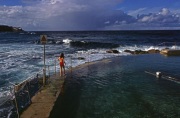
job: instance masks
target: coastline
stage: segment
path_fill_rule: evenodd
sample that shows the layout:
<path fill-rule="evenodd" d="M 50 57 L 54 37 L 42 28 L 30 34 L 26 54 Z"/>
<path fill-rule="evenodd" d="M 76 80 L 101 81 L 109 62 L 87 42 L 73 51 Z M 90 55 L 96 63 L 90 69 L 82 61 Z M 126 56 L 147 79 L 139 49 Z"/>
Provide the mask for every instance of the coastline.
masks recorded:
<path fill-rule="evenodd" d="M 94 76 L 92 75 L 96 70 L 97 74 L 103 67 L 108 67 L 112 71 L 114 70 L 113 69 L 110 65 L 112 64 L 118 66 L 119 66 L 119 62 L 123 64 L 127 61 L 126 59 L 132 63 L 142 59 L 147 59 L 146 63 L 150 59 L 152 63 L 156 63 L 156 60 L 159 61 L 159 57 L 166 60 L 168 58 L 159 54 L 146 54 L 144 55 L 133 55 L 125 56 L 120 56 L 103 59 L 91 62 L 88 62 L 75 67 L 71 68 L 67 70 L 67 76 L 64 78 L 60 78 L 59 75 L 54 75 L 51 83 L 45 87 L 38 93 L 34 96 L 32 100 L 32 104 L 21 114 L 21 118 L 51 118 L 62 117 L 64 116 L 70 118 L 75 118 L 80 102 L 80 97 L 82 93 L 81 92 L 84 80 L 81 80 L 86 78 L 89 76 Z M 134 67 L 131 65 L 134 68 L 136 68 L 137 75 L 141 76 L 141 74 L 144 75 L 148 76 L 148 80 L 146 80 L 146 81 L 142 79 L 143 84 L 150 84 L 147 82 L 151 82 L 155 84 L 157 83 L 154 83 L 155 79 L 153 76 L 146 75 L 146 74 L 141 72 L 137 72 L 138 69 L 139 71 L 139 67 Z M 151 68 L 152 66 L 149 67 L 148 64 L 147 64 L 145 69 Z M 70 92 L 69 87 L 74 91 Z M 158 106 L 150 106 L 154 108 Z M 127 71 L 127 73 L 131 72 L 132 71 Z M 125 86 L 128 88 L 129 86 L 130 85 Z M 140 63 L 142 62 L 138 62 L 136 63 Z M 151 89 L 149 90 L 153 90 L 155 89 Z M 131 82 L 133 82 L 132 79 Z M 145 90 L 147 89 L 142 89 Z M 156 101 L 151 101 L 154 102 Z M 67 107 L 70 106 L 72 107 Z"/>
<path fill-rule="evenodd" d="M 55 103 L 60 95 L 61 93 L 62 95 L 64 91 L 63 89 L 65 80 L 66 80 L 70 79 L 73 75 L 79 71 L 83 71 L 85 74 L 88 70 L 88 67 L 97 64 L 107 63 L 111 62 L 111 61 L 113 57 L 112 58 L 104 59 L 99 60 L 91 62 L 87 62 L 85 63 L 72 68 L 72 71 L 71 68 L 66 71 L 67 75 L 66 77 L 60 77 L 59 74 L 54 75 L 50 77 L 50 84 L 46 85 L 46 86 L 41 88 L 41 89 L 36 95 L 31 98 L 32 102 L 29 107 L 22 112 L 20 116 L 22 118 L 47 118 L 49 117 L 52 110 L 55 105 Z"/>
<path fill-rule="evenodd" d="M 99 34 L 99 32 L 69 32 L 36 32 L 32 34 L 28 33 L 2 33 L 1 41 L 2 57 L 1 78 L 0 84 L 4 86 L 4 85 L 8 84 L 8 81 L 14 82 L 24 80 L 21 78 L 29 78 L 33 74 L 36 79 L 36 74 L 38 70 L 42 70 L 41 66 L 43 63 L 43 59 L 41 58 L 42 46 L 36 43 L 35 39 L 39 39 L 39 35 L 43 33 L 48 35 L 50 38 L 47 45 L 48 49 L 47 61 L 50 66 L 52 65 L 52 70 L 50 67 L 50 71 L 49 75 L 52 75 L 56 69 L 54 69 L 54 58 L 61 52 L 65 52 L 67 55 L 68 64 L 67 62 L 68 69 L 72 66 L 78 67 L 82 69 L 79 73 L 73 73 L 77 70 L 74 67 L 72 70 L 73 75 L 79 75 L 76 79 L 79 77 L 84 83 L 82 86 L 88 82 L 90 83 L 93 81 L 88 78 L 95 77 L 97 73 L 99 75 L 103 75 L 103 79 L 97 77 L 93 82 L 92 87 L 99 87 L 99 83 L 101 88 L 108 86 L 109 79 L 112 79 L 111 76 L 115 74 L 120 73 L 118 77 L 124 77 L 120 78 L 117 78 L 117 83 L 114 84 L 110 87 L 114 87 L 115 84 L 119 84 L 118 88 L 119 88 L 121 81 L 131 80 L 125 84 L 129 85 L 130 81 L 133 85 L 142 75 L 142 79 L 146 79 L 146 76 L 143 76 L 144 70 L 148 70 L 152 72 L 160 71 L 163 72 L 163 71 L 172 74 L 179 74 L 180 66 L 177 68 L 179 58 L 175 57 L 165 57 L 168 59 L 161 58 L 161 55 L 150 56 L 138 56 L 138 54 L 149 54 L 146 50 L 152 49 L 156 49 L 160 50 L 165 48 L 165 42 L 169 41 L 174 44 L 173 42 L 176 41 L 179 43 L 176 39 L 179 34 L 171 35 L 169 39 L 166 34 L 167 32 L 161 32 L 157 33 L 153 32 L 146 33 L 142 32 L 138 35 L 133 36 L 134 32 L 103 32 Z M 94 66 L 91 68 L 84 69 L 86 73 L 82 75 L 83 68 L 80 66 L 76 66 L 81 64 L 83 65 L 88 64 L 87 59 L 91 55 L 89 60 L 94 61 L 97 59 L 101 60 L 103 58 L 111 58 L 112 54 L 107 54 L 108 52 L 113 54 L 114 50 L 108 50 L 110 49 L 115 49 L 120 51 L 120 55 L 126 55 L 125 50 L 128 52 L 133 54 L 133 56 L 123 57 L 118 61 L 117 66 L 111 67 L 114 61 L 110 64 L 108 69 L 107 76 L 110 76 L 110 77 L 106 79 L 101 72 L 105 70 L 106 65 Z M 20 112 L 27 108 L 26 102 L 23 101 L 21 94 L 19 94 L 20 98 L 18 98 L 21 104 L 18 105 Z M 27 85 L 22 93 L 29 104 L 29 99 L 26 91 Z M 1 95 L 9 91 L 9 87 L 2 87 L 1 91 Z M 3 109 L 3 112 L 1 112 L 0 116 L 5 116 L 6 110 L 7 109 Z M 179 48 L 179 44 L 177 46 L 173 46 L 167 45 L 167 47 L 171 49 L 171 48 L 175 47 Z M 31 82 L 31 86 L 27 86 L 31 88 L 37 83 Z M 63 42 L 68 40 L 68 41 L 72 41 L 69 44 Z M 120 67 L 119 71 L 115 71 L 116 67 Z M 95 94 L 99 91 L 97 90 L 90 94 Z M 109 41 L 113 48 L 109 48 Z M 14 106 L 14 113 L 16 116 L 16 110 Z M 119 48 L 114 46 L 119 43 Z M 114 74 L 108 75 L 108 73 L 112 73 L 113 70 Z M 157 50 L 152 50 L 153 54 Z M 157 40 L 152 40 L 156 37 L 153 36 L 156 36 Z M 131 79 L 132 77 L 134 80 L 132 83 Z M 34 89 L 29 92 L 33 93 Z M 42 73 L 38 74 L 42 76 Z M 151 80 L 154 80 L 153 76 Z M 89 100 L 92 97 L 88 97 Z M 141 57 L 140 62 L 138 61 Z M 22 41 L 24 42 L 22 46 Z M 146 58 L 141 58 L 143 57 L 148 57 Z M 134 64 L 134 59 L 136 64 Z M 157 89 L 159 86 L 157 84 Z M 62 36 L 61 38 L 58 36 Z M 125 72 L 126 76 L 124 76 Z M 127 78 L 126 80 L 123 78 Z M 152 85 L 155 83 L 151 83 Z M 31 95 L 31 97 L 35 95 Z"/>

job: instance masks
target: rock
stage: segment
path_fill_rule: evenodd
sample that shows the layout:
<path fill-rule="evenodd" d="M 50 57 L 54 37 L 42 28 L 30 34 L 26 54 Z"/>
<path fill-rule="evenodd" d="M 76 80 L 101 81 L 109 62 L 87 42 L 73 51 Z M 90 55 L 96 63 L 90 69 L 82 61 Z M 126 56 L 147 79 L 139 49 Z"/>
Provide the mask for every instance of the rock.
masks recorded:
<path fill-rule="evenodd" d="M 83 57 L 79 57 L 76 59 L 81 60 L 85 60 L 85 58 Z"/>
<path fill-rule="evenodd" d="M 124 52 L 134 54 L 134 51 L 128 50 L 124 50 Z"/>
<path fill-rule="evenodd" d="M 112 52 L 111 50 L 109 50 L 105 52 L 109 53 L 113 53 Z"/>
<path fill-rule="evenodd" d="M 110 53 L 115 53 L 116 54 L 120 52 L 117 50 L 109 50 L 105 52 Z"/>
<path fill-rule="evenodd" d="M 146 51 L 150 54 L 157 53 L 161 52 L 158 50 L 153 49 Z"/>
<path fill-rule="evenodd" d="M 132 51 L 130 50 L 125 50 L 123 51 L 131 54 L 150 54 L 159 53 L 161 51 L 158 50 L 152 49 L 147 51 L 139 50 Z"/>
<path fill-rule="evenodd" d="M 125 50 L 123 51 L 128 53 L 135 54 L 148 54 L 148 52 L 147 51 L 137 50 L 133 51 L 129 50 Z"/>
<path fill-rule="evenodd" d="M 136 50 L 135 49 L 134 54 L 147 54 L 149 52 L 140 50 Z"/>
<path fill-rule="evenodd" d="M 0 25 L 0 32 L 23 32 L 22 28 L 18 27 L 7 26 L 5 25 Z"/>
<path fill-rule="evenodd" d="M 89 54 L 97 54 L 99 52 L 92 52 Z"/>
<path fill-rule="evenodd" d="M 180 56 L 180 50 L 173 50 L 167 49 L 163 49 L 163 51 L 162 49 L 160 53 L 167 56 Z"/>

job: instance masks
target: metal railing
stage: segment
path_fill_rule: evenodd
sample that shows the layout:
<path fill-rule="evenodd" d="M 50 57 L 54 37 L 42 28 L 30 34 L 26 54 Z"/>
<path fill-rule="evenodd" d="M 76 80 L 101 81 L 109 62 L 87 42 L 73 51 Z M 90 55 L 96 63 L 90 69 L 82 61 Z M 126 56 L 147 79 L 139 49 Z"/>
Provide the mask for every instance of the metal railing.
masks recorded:
<path fill-rule="evenodd" d="M 10 82 L 9 82 L 12 86 L 11 85 L 11 90 L 8 90 L 11 92 L 11 96 L 7 97 L 1 104 L 0 102 L 0 118 L 19 118 L 22 111 L 28 107 L 31 103 L 31 99 L 42 87 L 43 86 L 50 83 L 51 82 L 51 78 L 50 77 L 52 73 L 52 75 L 56 75 L 59 73 L 58 69 L 57 69 L 59 65 L 57 61 L 57 59 L 55 59 L 54 66 L 46 66 L 46 69 L 42 69 L 41 71 L 37 72 L 37 74 L 33 75 L 22 82 L 17 84 Z M 70 67 L 65 69 L 70 69 L 71 75 L 72 73 L 72 57 L 70 57 Z M 45 75 L 45 80 L 43 79 L 44 77 Z M 89 58 L 88 61 L 89 63 Z M 50 70 L 51 68 L 51 72 Z"/>
<path fill-rule="evenodd" d="M 13 86 L 9 87 L 11 88 L 10 93 L 11 91 L 11 96 L 8 96 L 4 102 L 0 103 L 0 118 L 18 118 L 20 117 L 20 113 L 31 104 L 31 98 L 39 91 L 43 84 L 43 79 L 42 81 L 43 76 L 43 72 L 41 71 L 40 70 L 37 74 L 30 77 L 22 82 L 18 84 L 10 83 Z M 47 78 L 49 76 L 48 74 Z"/>

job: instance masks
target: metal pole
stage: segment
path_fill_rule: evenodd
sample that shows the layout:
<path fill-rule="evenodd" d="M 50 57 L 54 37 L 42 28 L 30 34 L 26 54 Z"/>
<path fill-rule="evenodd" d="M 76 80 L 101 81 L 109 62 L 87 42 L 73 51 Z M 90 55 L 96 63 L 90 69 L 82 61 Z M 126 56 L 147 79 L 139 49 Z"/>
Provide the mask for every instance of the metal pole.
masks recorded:
<path fill-rule="evenodd" d="M 89 50 L 87 53 L 87 57 L 88 65 L 88 70 L 89 68 Z"/>
<path fill-rule="evenodd" d="M 31 99 L 28 86 L 27 85 L 28 83 L 30 86 L 30 82 L 27 82 L 26 85 L 28 94 L 30 103 L 32 102 Z"/>
<path fill-rule="evenodd" d="M 71 78 L 72 76 L 72 55 L 71 57 Z"/>
<path fill-rule="evenodd" d="M 44 68 L 46 71 L 45 59 L 45 43 L 44 46 Z"/>
<path fill-rule="evenodd" d="M 40 85 L 40 84 L 38 80 L 39 80 L 39 75 L 38 73 L 36 77 L 38 78 L 36 78 L 38 83 L 38 90 Z"/>
<path fill-rule="evenodd" d="M 88 67 L 89 65 L 90 60 L 89 55 L 89 51 L 88 53 Z"/>
<path fill-rule="evenodd" d="M 50 81 L 50 70 L 48 65 L 48 75 L 49 73 L 48 81 L 48 85 Z"/>
<path fill-rule="evenodd" d="M 46 73 L 45 75 L 45 69 L 43 69 L 43 86 L 45 86 L 45 82 L 46 76 L 45 78 Z"/>
<path fill-rule="evenodd" d="M 14 91 L 15 99 L 15 103 L 17 111 L 18 118 L 20 118 L 20 116 L 18 106 L 16 97 L 15 86 L 14 87 Z"/>
<path fill-rule="evenodd" d="M 56 58 L 55 60 L 55 76 L 56 74 Z"/>
<path fill-rule="evenodd" d="M 43 76 L 43 86 L 45 86 L 46 75 L 46 71 L 45 58 L 45 43 L 44 46 L 44 63 Z"/>
<path fill-rule="evenodd" d="M 50 78 L 50 70 L 48 65 L 48 72 Z"/>

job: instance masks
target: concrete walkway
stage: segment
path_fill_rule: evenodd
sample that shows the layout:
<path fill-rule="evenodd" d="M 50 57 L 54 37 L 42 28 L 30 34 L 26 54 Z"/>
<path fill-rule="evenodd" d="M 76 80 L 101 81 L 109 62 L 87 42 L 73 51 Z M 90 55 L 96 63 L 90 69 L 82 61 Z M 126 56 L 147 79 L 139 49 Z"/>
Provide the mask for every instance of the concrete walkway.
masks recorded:
<path fill-rule="evenodd" d="M 32 104 L 21 114 L 20 118 L 48 118 L 53 107 L 60 93 L 60 92 L 64 92 L 63 88 L 64 80 L 69 78 L 67 77 L 61 77 L 58 75 L 56 76 L 51 76 L 50 79 L 50 84 L 47 85 L 40 90 L 32 99 Z M 88 74 L 89 69 L 88 66 L 101 62 L 102 64 L 112 62 L 108 59 L 104 59 L 104 60 L 92 62 L 86 63 L 71 69 L 66 71 L 67 75 L 69 75 L 69 77 L 76 73 L 76 76 L 78 76 L 77 74 L 82 75 L 83 72 L 85 75 Z M 73 70 L 73 74 L 72 73 Z"/>
<path fill-rule="evenodd" d="M 64 82 L 65 77 L 55 76 L 55 75 L 51 77 L 50 78 L 50 83 L 41 89 L 32 99 L 32 103 L 20 116 L 20 118 L 48 118 L 51 111 L 58 96 L 61 91 L 62 91 L 62 87 Z"/>

